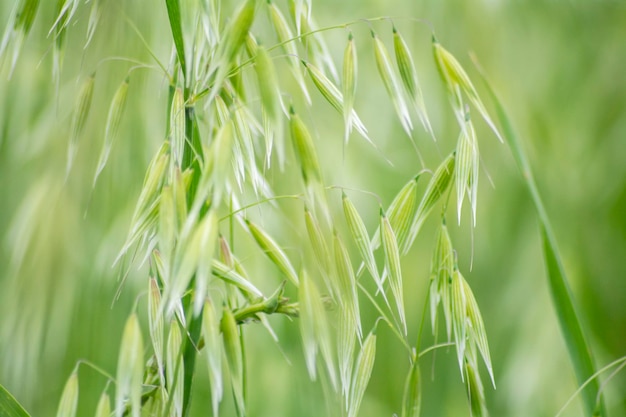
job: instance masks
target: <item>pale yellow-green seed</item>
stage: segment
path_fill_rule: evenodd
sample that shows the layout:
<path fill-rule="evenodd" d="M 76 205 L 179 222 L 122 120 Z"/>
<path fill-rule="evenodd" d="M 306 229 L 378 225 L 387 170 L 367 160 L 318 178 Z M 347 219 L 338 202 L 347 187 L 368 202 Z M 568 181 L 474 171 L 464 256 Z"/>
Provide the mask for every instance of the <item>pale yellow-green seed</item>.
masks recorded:
<path fill-rule="evenodd" d="M 123 417 L 125 410 L 125 402 L 126 398 L 130 398 L 130 407 L 132 417 L 139 417 L 141 413 L 141 394 L 144 364 L 143 353 L 143 344 L 141 332 L 137 316 L 134 312 L 127 321 L 123 332 L 117 370 L 116 400 L 115 413 L 116 417 Z"/>
<path fill-rule="evenodd" d="M 393 70 L 387 49 L 382 41 L 372 32 L 372 36 L 374 43 L 375 58 L 379 74 L 382 80 L 388 94 L 393 104 L 395 110 L 407 135 L 411 137 L 411 132 L 413 128 L 411 119 L 403 96 L 401 92 L 397 78 Z"/>
<path fill-rule="evenodd" d="M 399 32 L 393 27 L 393 39 L 396 62 L 401 78 L 404 87 L 415 108 L 417 114 L 425 130 L 434 138 L 434 133 L 428 117 L 422 91 L 418 79 L 414 63 L 407 44 Z"/>
<path fill-rule="evenodd" d="M 185 130 L 185 102 L 183 92 L 181 88 L 175 88 L 170 109 L 169 122 L 170 130 L 169 135 L 172 155 L 171 162 L 172 163 L 171 170 L 172 176 L 175 167 L 181 168 L 183 157 L 186 141 L 187 142 Z"/>
<path fill-rule="evenodd" d="M 467 316 L 470 325 L 469 328 L 470 337 L 473 343 L 475 343 L 484 361 L 494 387 L 495 389 L 495 382 L 485 327 L 479 308 L 472 291 L 465 279 L 463 279 L 463 282 L 465 297 L 467 301 Z"/>
<path fill-rule="evenodd" d="M 95 81 L 95 74 L 93 74 L 87 78 L 81 87 L 77 100 L 71 123 L 69 143 L 67 157 L 66 176 L 70 172 L 78 147 L 78 141 L 90 111 Z"/>
<path fill-rule="evenodd" d="M 342 81 L 344 105 L 343 106 L 343 111 L 345 131 L 344 136 L 344 143 L 347 145 L 352 128 L 352 110 L 353 112 L 357 85 L 358 66 L 357 51 L 352 34 L 350 32 L 348 39 L 343 58 L 343 74 Z"/>
<path fill-rule="evenodd" d="M 357 325 L 350 310 L 346 308 L 341 308 L 338 314 L 338 333 L 338 347 L 337 349 L 340 381 L 343 395 L 345 399 L 345 403 L 346 409 L 349 405 L 349 398 L 354 362 L 354 354 L 356 343 Z"/>
<path fill-rule="evenodd" d="M 62 393 L 61 398 L 57 412 L 57 417 L 73 417 L 76 415 L 79 393 L 78 376 L 75 370 L 70 376 L 65 385 Z"/>
<path fill-rule="evenodd" d="M 470 403 L 471 413 L 471 417 L 487 417 L 488 415 L 484 393 L 484 389 L 480 377 L 478 370 L 470 361 L 466 361 L 465 369 L 467 378 L 468 399 Z"/>
<path fill-rule="evenodd" d="M 164 340 L 163 317 L 160 313 L 161 309 L 161 296 L 157 281 L 155 278 L 150 278 L 149 282 L 148 303 L 148 309 L 149 329 L 154 355 L 156 359 L 159 377 L 161 384 L 165 383 L 164 372 L 164 356 L 163 352 L 164 346 Z"/>
<path fill-rule="evenodd" d="M 321 72 L 321 70 L 312 64 L 303 61 L 304 65 L 307 69 L 315 86 L 325 99 L 340 113 L 344 113 L 343 106 L 344 108 L 342 92 Z M 360 118 L 352 108 L 351 113 L 351 123 L 359 133 L 367 140 L 371 142 L 367 134 L 367 130 Z"/>
<path fill-rule="evenodd" d="M 225 307 L 223 313 L 220 326 L 222 331 L 224 343 L 224 349 L 230 373 L 232 387 L 239 415 L 245 415 L 245 405 L 243 393 L 243 362 L 241 342 L 236 321 L 231 310 Z"/>
<path fill-rule="evenodd" d="M 444 195 L 453 178 L 455 166 L 455 154 L 452 153 L 442 162 L 433 175 L 427 187 L 424 195 L 413 217 L 407 238 L 404 247 L 401 248 L 401 254 L 405 255 L 412 245 L 426 218 L 440 198 Z"/>
<path fill-rule="evenodd" d="M 461 131 L 458 141 L 455 173 L 455 177 L 457 200 L 457 208 L 458 222 L 460 223 L 463 202 L 466 191 L 472 207 L 472 224 L 476 225 L 476 200 L 478 183 L 479 159 L 478 145 L 474 128 L 468 116 L 464 127 Z"/>
<path fill-rule="evenodd" d="M 96 410 L 95 417 L 110 417 L 111 415 L 111 410 L 110 399 L 108 395 L 104 392 L 103 392 L 99 400 Z"/>
<path fill-rule="evenodd" d="M 300 285 L 298 289 L 299 311 L 299 316 L 300 332 L 303 346 L 306 365 L 309 376 L 312 380 L 316 380 L 316 359 L 318 347 L 315 331 L 315 322 L 318 318 L 314 309 L 316 302 L 315 297 L 319 297 L 314 286 L 307 273 L 303 270 L 300 276 Z"/>
<path fill-rule="evenodd" d="M 300 166 L 303 178 L 306 184 L 313 182 L 321 182 L 322 178 L 320 166 L 317 154 L 311 134 L 299 115 L 294 112 L 292 107 L 290 117 L 290 123 L 292 139 L 296 156 Z"/>
<path fill-rule="evenodd" d="M 382 283 L 377 267 L 373 251 L 370 244 L 369 234 L 363 221 L 356 208 L 344 192 L 342 195 L 342 201 L 344 213 L 349 229 L 365 265 L 381 292 L 383 292 Z"/>
<path fill-rule="evenodd" d="M 370 332 L 364 342 L 361 350 L 357 359 L 354 374 L 352 380 L 352 385 L 350 395 L 350 400 L 348 410 L 348 417 L 356 417 L 368 384 L 370 379 L 375 359 L 376 351 L 376 335 L 372 332 Z"/>
<path fill-rule="evenodd" d="M 279 8 L 273 3 L 268 1 L 267 5 L 269 9 L 271 23 L 286 55 L 293 75 L 297 83 L 305 97 L 307 103 L 311 104 L 311 99 L 305 83 L 298 56 L 298 51 L 294 40 L 294 36 L 285 18 Z"/>
<path fill-rule="evenodd" d="M 359 339 L 363 338 L 360 320 L 360 314 L 357 290 L 357 286 L 355 274 L 346 248 L 336 232 L 334 238 L 335 278 L 337 281 L 337 286 L 339 293 L 338 302 L 341 307 L 348 310 L 352 316 L 352 320 L 356 328 Z"/>
<path fill-rule="evenodd" d="M 93 183 L 94 186 L 100 174 L 106 165 L 108 160 L 113 143 L 117 136 L 122 117 L 127 100 L 129 81 L 127 77 L 117 89 L 110 106 L 106 122 L 104 143 L 100 155 Z"/>
<path fill-rule="evenodd" d="M 88 20 L 88 25 L 86 35 L 87 39 L 84 48 L 85 50 L 91 42 L 95 33 L 98 24 L 102 13 L 101 4 L 101 0 L 92 0 L 92 4 Z"/>
<path fill-rule="evenodd" d="M 204 305 L 202 324 L 202 330 L 205 343 L 205 350 L 207 359 L 211 389 L 213 415 L 217 417 L 219 405 L 221 401 L 223 393 L 222 360 L 222 341 L 220 337 L 220 321 L 212 302 L 206 301 Z"/>
<path fill-rule="evenodd" d="M 240 288 L 244 291 L 252 294 L 258 297 L 262 297 L 264 295 L 237 270 L 237 263 L 234 268 L 230 267 L 214 258 L 211 263 L 212 271 L 214 275 L 223 280 Z"/>
<path fill-rule="evenodd" d="M 467 318 L 467 302 L 462 274 L 455 268 L 452 278 L 450 292 L 451 290 L 451 302 L 452 324 L 456 345 L 457 357 L 459 364 L 460 370 L 463 376 L 463 359 L 465 354 L 467 341 L 466 342 L 467 330 L 466 320 Z"/>
<path fill-rule="evenodd" d="M 387 273 L 388 271 L 390 285 L 395 301 L 401 324 L 405 335 L 407 334 L 406 317 L 405 318 L 402 276 L 400 260 L 400 254 L 395 234 L 389 221 L 381 208 L 380 224 L 382 245 L 384 250 L 385 266 Z"/>
<path fill-rule="evenodd" d="M 312 212 L 305 207 L 305 223 L 310 242 L 319 268 L 325 283 L 327 291 L 336 298 L 338 294 L 338 291 L 334 281 L 330 279 L 332 261 L 330 257 L 330 252 L 319 223 L 314 216 Z"/>
<path fill-rule="evenodd" d="M 205 216 L 203 220 L 203 229 L 200 241 L 199 256 L 197 269 L 195 277 L 194 308 L 194 314 L 197 318 L 201 311 L 208 293 L 209 278 L 212 272 L 212 261 L 215 255 L 215 249 L 217 245 L 217 239 L 219 232 L 219 220 L 215 210 L 211 209 Z"/>
<path fill-rule="evenodd" d="M 433 51 L 439 72 L 452 97 L 455 96 L 457 86 L 466 94 L 470 101 L 476 108 L 499 140 L 503 142 L 502 136 L 489 115 L 476 90 L 469 77 L 461 65 L 453 55 L 448 51 L 433 37 Z M 458 99 L 455 98 L 455 106 L 459 107 Z M 460 121 L 462 128 L 462 118 Z"/>
<path fill-rule="evenodd" d="M 173 410 L 175 416 L 182 416 L 184 379 L 184 367 L 182 354 L 182 335 L 177 321 L 173 320 L 170 325 L 170 329 L 167 342 L 166 359 L 166 375 L 168 395 L 172 397 Z"/>
<path fill-rule="evenodd" d="M 436 328 L 437 310 L 439 303 L 442 303 L 446 328 L 447 340 L 451 340 L 451 326 L 452 322 L 451 307 L 451 281 L 454 270 L 454 253 L 450 237 L 444 219 L 439 229 L 431 266 L 430 300 L 431 316 L 431 322 L 434 333 Z"/>
<path fill-rule="evenodd" d="M 246 219 L 246 223 L 251 234 L 254 239 L 266 255 L 291 282 L 297 287 L 299 284 L 298 276 L 295 270 L 284 251 L 280 247 L 266 232 L 253 223 Z"/>

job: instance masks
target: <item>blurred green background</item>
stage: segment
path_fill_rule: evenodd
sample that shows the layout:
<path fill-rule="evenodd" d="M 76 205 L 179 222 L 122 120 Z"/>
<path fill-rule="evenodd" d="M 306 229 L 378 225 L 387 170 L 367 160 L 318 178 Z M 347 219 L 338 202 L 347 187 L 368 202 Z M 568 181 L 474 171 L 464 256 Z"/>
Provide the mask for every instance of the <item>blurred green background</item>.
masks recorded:
<path fill-rule="evenodd" d="M 161 61 L 168 62 L 172 49 L 164 2 L 107 2 L 92 44 L 83 50 L 89 7 L 80 6 L 76 21 L 69 29 L 63 69 L 57 86 L 51 75 L 51 39 L 46 36 L 54 17 L 54 2 L 43 2 L 10 80 L 6 64 L 0 75 L 0 380 L 34 416 L 53 415 L 64 383 L 78 360 L 87 359 L 114 375 L 122 327 L 137 298 L 145 315 L 146 271 L 133 266 L 117 300 L 118 280 L 125 267 L 110 267 L 123 243 L 147 164 L 165 136 L 167 84 L 157 70 L 137 70 L 132 73 L 128 104 L 110 162 L 94 190 L 92 182 L 110 99 L 133 63 L 102 58 L 123 57 L 155 64 L 126 20 L 134 22 Z M 523 140 L 552 220 L 578 309 L 598 368 L 626 354 L 626 32 L 626 1 L 594 0 L 508 1 L 314 0 L 313 15 L 320 27 L 366 18 L 390 15 L 413 51 L 438 142 L 434 144 L 418 125 L 415 137 L 431 170 L 455 146 L 458 130 L 431 57 L 429 24 L 445 47 L 457 56 L 474 80 L 479 79 L 466 53 L 473 50 L 487 71 Z M 498 389 L 485 385 L 487 401 L 492 416 L 554 416 L 577 387 L 549 296 L 534 209 L 507 147 L 499 142 L 481 121 L 477 123 L 482 163 L 477 229 L 450 224 L 461 270 L 472 287 L 485 320 Z M 403 184 L 420 169 L 415 153 L 403 133 L 376 72 L 367 22 L 353 27 L 359 53 L 359 85 L 356 108 L 392 167 L 355 135 L 344 156 L 341 151 L 342 119 L 316 94 L 307 119 L 316 134 L 327 183 L 370 190 L 388 204 Z M 321 383 L 310 382 L 305 370 L 297 323 L 278 317 L 271 320 L 281 339 L 277 346 L 259 325 L 247 326 L 250 416 L 317 416 L 326 414 Z M 401 346 L 384 326 L 380 326 L 376 362 L 360 415 L 364 417 L 399 414 L 408 364 Z M 459 376 L 454 349 L 427 355 L 423 363 L 423 416 L 470 415 Z M 410 337 L 416 338 L 425 295 L 436 224 L 428 223 L 410 256 L 403 261 Z M 65 181 L 65 159 L 71 112 L 81 81 L 96 70 L 94 101 L 71 176 Z M 86 366 L 80 370 L 80 415 L 91 415 L 107 380 Z M 626 375 L 622 371 L 604 387 L 610 417 L 626 416 Z M 206 365 L 199 363 L 193 415 L 210 415 Z M 372 231 L 377 221 L 377 201 L 360 193 L 350 193 Z M 347 31 L 340 29 L 325 34 L 332 54 L 340 64 Z M 372 25 L 389 46 L 392 32 L 388 21 Z M 289 202 L 279 205 L 295 222 L 301 217 L 301 207 Z M 4 28 L 14 1 L 3 1 L 0 7 L 0 26 Z M 301 237 L 284 231 L 280 238 L 296 251 Z M 268 266 L 264 258 L 246 260 L 248 270 L 261 271 Z M 581 416 L 581 403 L 577 399 L 563 415 Z M 371 324 L 375 314 L 363 300 L 364 315 Z M 275 175 L 277 189 L 290 182 Z M 228 398 L 223 416 L 233 409 Z M 426 344 L 434 343 L 428 327 Z M 330 193 L 337 206 L 339 195 Z"/>

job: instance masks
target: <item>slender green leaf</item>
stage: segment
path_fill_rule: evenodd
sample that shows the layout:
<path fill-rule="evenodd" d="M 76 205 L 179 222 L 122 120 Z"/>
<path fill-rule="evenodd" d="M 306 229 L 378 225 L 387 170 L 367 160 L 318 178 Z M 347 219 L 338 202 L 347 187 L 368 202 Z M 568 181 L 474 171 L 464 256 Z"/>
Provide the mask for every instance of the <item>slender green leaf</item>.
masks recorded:
<path fill-rule="evenodd" d="M 7 391 L 5 387 L 0 384 L 0 415 L 4 417 L 30 417 L 30 416 L 14 397 Z"/>
<path fill-rule="evenodd" d="M 581 324 L 575 309 L 574 301 L 552 229 L 549 219 L 524 150 L 504 107 L 495 92 L 485 74 L 480 71 L 491 98 L 495 106 L 498 119 L 503 129 L 504 137 L 512 152 L 514 158 L 525 182 L 537 211 L 541 226 L 541 233 L 550 289 L 559 322 L 579 384 L 585 383 L 595 372 L 591 351 L 586 341 Z M 604 401 L 600 395 L 598 380 L 592 380 L 583 391 L 583 398 L 586 410 L 588 415 L 606 416 Z M 596 408 L 596 398 L 600 398 L 598 406 Z"/>
<path fill-rule="evenodd" d="M 185 52 L 180 5 L 180 0 L 166 0 L 166 4 L 170 26 L 172 33 L 177 53 L 178 59 L 180 63 L 183 75 L 186 76 L 186 65 Z"/>

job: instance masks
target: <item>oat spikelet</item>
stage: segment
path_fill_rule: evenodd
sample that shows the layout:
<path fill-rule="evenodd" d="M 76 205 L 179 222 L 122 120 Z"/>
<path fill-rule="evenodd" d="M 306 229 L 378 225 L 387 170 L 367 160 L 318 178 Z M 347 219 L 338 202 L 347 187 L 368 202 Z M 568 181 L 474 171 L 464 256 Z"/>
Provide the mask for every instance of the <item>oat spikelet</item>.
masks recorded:
<path fill-rule="evenodd" d="M 206 301 L 204 305 L 202 327 L 203 336 L 205 341 L 205 351 L 208 363 L 213 415 L 217 417 L 219 407 L 223 394 L 222 363 L 222 341 L 220 337 L 220 321 L 212 302 Z"/>
<path fill-rule="evenodd" d="M 393 104 L 395 110 L 399 118 L 403 128 L 409 137 L 412 136 L 411 132 L 413 129 L 412 123 L 405 100 L 400 89 L 398 81 L 393 69 L 388 51 L 384 44 L 372 30 L 371 34 L 373 39 L 375 56 L 378 71 L 385 86 L 387 92 Z"/>
<path fill-rule="evenodd" d="M 118 88 L 111 103 L 108 114 L 105 131 L 104 145 L 101 151 L 93 183 L 94 188 L 100 174 L 106 165 L 108 160 L 113 143 L 117 136 L 123 113 L 126 103 L 129 84 L 129 81 L 127 77 Z"/>
<path fill-rule="evenodd" d="M 407 44 L 404 39 L 394 26 L 393 29 L 393 38 L 396 63 L 401 77 L 402 83 L 408 95 L 425 130 L 435 139 L 434 133 L 428 117 L 422 91 L 418 79 L 414 63 Z"/>
<path fill-rule="evenodd" d="M 127 321 L 124 330 L 121 343 L 117 369 L 117 377 L 115 409 L 115 417 L 122 417 L 125 412 L 125 400 L 130 398 L 131 417 L 139 417 L 141 413 L 141 392 L 144 366 L 143 351 L 143 344 L 141 332 L 137 315 L 133 313 Z"/>
<path fill-rule="evenodd" d="M 357 359 L 354 375 L 352 379 L 352 385 L 350 395 L 350 400 L 348 410 L 348 417 L 356 417 L 359 409 L 366 389 L 370 379 L 374 363 L 376 352 L 376 335 L 372 332 L 370 332 L 364 342 L 361 350 Z"/>
<path fill-rule="evenodd" d="M 457 59 L 438 42 L 433 35 L 433 52 L 440 75 L 450 94 L 460 126 L 464 129 L 464 114 L 462 102 L 460 98 L 459 90 L 462 90 L 500 141 L 503 142 L 502 137 L 487 111 L 469 77 Z"/>
<path fill-rule="evenodd" d="M 350 32 L 345 50 L 344 49 L 343 66 L 343 73 L 342 82 L 344 103 L 343 108 L 344 124 L 345 128 L 344 139 L 344 144 L 347 145 L 352 128 L 352 119 L 357 85 L 358 63 L 356 46 L 351 32 Z"/>
<path fill-rule="evenodd" d="M 75 417 L 77 408 L 79 392 L 78 377 L 77 373 L 75 370 L 70 376 L 65 385 L 62 394 L 57 413 L 57 417 Z"/>
<path fill-rule="evenodd" d="M 95 74 L 91 74 L 84 82 L 79 93 L 71 124 L 70 137 L 67 155 L 66 177 L 71 170 L 76 153 L 78 149 L 78 141 L 83 129 L 88 116 L 91 105 L 93 94 L 95 79 Z"/>
<path fill-rule="evenodd" d="M 223 311 L 220 327 L 222 332 L 224 344 L 224 349 L 227 362 L 230 373 L 230 377 L 238 415 L 245 415 L 245 406 L 243 390 L 243 362 L 241 342 L 239 335 L 239 330 L 231 310 L 225 307 Z"/>

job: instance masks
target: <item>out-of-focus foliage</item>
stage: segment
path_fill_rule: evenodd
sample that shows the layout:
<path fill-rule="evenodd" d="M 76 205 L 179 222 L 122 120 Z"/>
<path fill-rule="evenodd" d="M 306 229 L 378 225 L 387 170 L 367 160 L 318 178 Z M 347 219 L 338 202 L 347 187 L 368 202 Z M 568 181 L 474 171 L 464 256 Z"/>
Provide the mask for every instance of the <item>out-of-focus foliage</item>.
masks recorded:
<path fill-rule="evenodd" d="M 54 414 L 63 387 L 78 359 L 86 359 L 114 375 L 122 329 L 135 298 L 145 306 L 145 271 L 130 270 L 120 293 L 116 294 L 127 265 L 110 268 L 122 245 L 147 164 L 163 140 L 167 117 L 167 85 L 158 69 L 133 71 L 126 108 L 109 162 L 92 191 L 110 100 L 134 63 L 102 57 L 123 57 L 154 64 L 144 44 L 128 22 L 133 22 L 158 57 L 167 64 L 172 51 L 165 2 L 130 2 L 122 8 L 106 1 L 90 47 L 83 49 L 90 7 L 80 7 L 75 25 L 68 27 L 66 51 L 58 83 L 51 77 L 54 40 L 46 37 L 55 12 L 54 2 L 43 2 L 11 76 L 5 65 L 0 77 L 0 381 L 34 415 Z M 474 77 L 467 51 L 474 51 L 494 83 L 526 147 L 558 239 L 578 307 L 599 366 L 626 354 L 626 288 L 623 262 L 626 254 L 626 87 L 625 73 L 626 3 L 622 1 L 425 1 L 393 0 L 345 1 L 315 0 L 313 13 L 320 27 L 370 17 L 390 15 L 412 48 L 438 147 L 426 133 L 417 129 L 416 139 L 431 170 L 454 145 L 459 132 L 431 58 L 430 26 Z M 481 308 L 490 343 L 497 390 L 484 386 L 491 415 L 522 416 L 553 416 L 577 387 L 547 290 L 538 226 L 532 205 L 507 148 L 499 143 L 483 122 L 475 122 L 481 142 L 481 163 L 495 186 L 481 180 L 476 230 L 449 222 L 460 264 Z M 342 185 L 376 192 L 387 205 L 398 190 L 388 184 L 404 184 L 418 169 L 414 153 L 379 80 L 366 24 L 353 29 L 360 60 L 356 109 L 393 168 L 363 142 L 353 139 L 342 154 L 343 120 L 315 93 L 312 98 L 321 104 L 312 116 L 316 135 L 324 140 L 319 157 L 335 169 L 324 173 L 329 184 L 342 177 Z M 322 385 L 309 381 L 296 322 L 278 316 L 271 319 L 280 340 L 278 347 L 258 324 L 246 326 L 249 415 L 318 415 L 325 410 Z M 379 326 L 373 375 L 361 406 L 361 417 L 400 414 L 408 363 L 397 361 L 403 348 L 384 326 Z M 469 415 L 453 347 L 427 354 L 421 365 L 422 415 Z M 412 255 L 403 261 L 407 324 L 413 340 L 421 318 L 437 224 L 427 222 Z M 70 175 L 65 179 L 67 145 L 76 95 L 94 69 L 97 74 L 91 110 Z M 87 367 L 81 367 L 81 392 L 78 415 L 88 415 L 95 409 L 106 378 Z M 608 415 L 626 415 L 626 377 L 622 372 L 605 385 Z M 208 375 L 198 371 L 192 415 L 207 415 L 210 405 Z M 332 54 L 340 62 L 347 35 L 343 29 L 327 33 Z M 268 265 L 260 256 L 245 260 L 247 269 L 260 270 Z M 0 4 L 0 28 L 7 22 L 13 1 Z M 391 41 L 391 24 L 376 23 L 386 43 Z M 355 194 L 359 206 L 371 204 L 376 215 L 376 201 Z M 280 207 L 300 219 L 300 207 L 286 203 Z M 285 232 L 284 241 L 297 246 L 302 238 Z M 580 416 L 580 402 L 574 402 L 565 415 Z M 379 217 L 364 218 L 369 230 L 376 228 Z M 434 343 L 427 330 L 423 346 Z M 363 304 L 363 315 L 377 316 Z M 224 416 L 234 407 L 227 403 Z"/>

